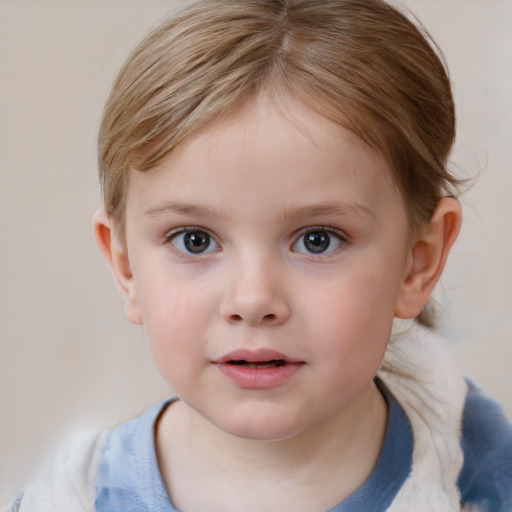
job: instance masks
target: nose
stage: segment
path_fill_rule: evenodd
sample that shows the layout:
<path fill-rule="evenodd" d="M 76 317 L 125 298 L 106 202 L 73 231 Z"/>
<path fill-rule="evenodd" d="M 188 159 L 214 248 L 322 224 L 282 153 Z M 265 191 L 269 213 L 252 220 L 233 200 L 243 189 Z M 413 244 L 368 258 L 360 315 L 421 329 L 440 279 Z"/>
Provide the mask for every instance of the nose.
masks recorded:
<path fill-rule="evenodd" d="M 256 263 L 253 261 L 251 265 L 236 269 L 232 272 L 229 279 L 230 283 L 229 289 L 224 298 L 221 305 L 221 315 L 228 323 L 239 324 L 245 323 L 252 326 L 277 326 L 286 322 L 290 315 L 290 308 L 283 289 L 282 278 L 277 276 L 278 272 L 267 262 Z"/>

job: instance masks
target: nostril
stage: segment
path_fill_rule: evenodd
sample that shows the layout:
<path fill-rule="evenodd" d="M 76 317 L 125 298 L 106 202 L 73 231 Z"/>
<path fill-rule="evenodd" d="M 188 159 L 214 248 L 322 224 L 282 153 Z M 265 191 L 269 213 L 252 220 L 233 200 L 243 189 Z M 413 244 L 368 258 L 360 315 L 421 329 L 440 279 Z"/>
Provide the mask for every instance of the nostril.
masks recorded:
<path fill-rule="evenodd" d="M 275 322 L 277 318 L 276 314 L 271 313 L 265 315 L 258 320 L 257 319 L 258 324 L 260 322 Z M 250 321 L 252 320 L 248 318 L 246 318 L 242 315 L 238 314 L 232 314 L 229 318 L 230 321 L 235 322 L 237 323 L 245 320 Z"/>

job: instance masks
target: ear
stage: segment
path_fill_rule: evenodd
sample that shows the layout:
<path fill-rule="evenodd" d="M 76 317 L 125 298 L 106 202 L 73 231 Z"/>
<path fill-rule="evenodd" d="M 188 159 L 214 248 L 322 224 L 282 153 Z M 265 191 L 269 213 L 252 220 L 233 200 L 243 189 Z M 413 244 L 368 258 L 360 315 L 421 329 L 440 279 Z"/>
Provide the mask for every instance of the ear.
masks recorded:
<path fill-rule="evenodd" d="M 455 198 L 447 197 L 440 200 L 429 223 L 418 233 L 412 246 L 405 278 L 402 284 L 395 312 L 395 316 L 399 318 L 414 318 L 418 316 L 427 302 L 444 269 L 450 250 L 458 235 L 460 229 L 462 214 L 460 203 Z"/>
<path fill-rule="evenodd" d="M 93 230 L 96 242 L 100 250 L 107 261 L 112 271 L 119 288 L 125 304 L 125 312 L 128 319 L 133 323 L 139 325 L 143 323 L 136 284 L 130 266 L 126 245 L 120 241 L 115 231 L 115 226 L 105 210 L 101 209 L 96 212 L 93 217 Z"/>

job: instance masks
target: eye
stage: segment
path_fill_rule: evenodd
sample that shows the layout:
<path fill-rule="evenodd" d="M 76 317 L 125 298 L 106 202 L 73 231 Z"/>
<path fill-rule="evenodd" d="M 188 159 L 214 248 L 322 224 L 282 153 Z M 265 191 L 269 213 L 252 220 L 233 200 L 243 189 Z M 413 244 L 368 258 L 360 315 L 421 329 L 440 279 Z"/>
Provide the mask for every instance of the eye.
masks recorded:
<path fill-rule="evenodd" d="M 172 244 L 177 250 L 185 254 L 203 254 L 213 252 L 219 250 L 219 246 L 207 232 L 199 229 L 190 228 L 174 233 L 169 237 Z"/>
<path fill-rule="evenodd" d="M 332 252 L 341 247 L 346 240 L 343 236 L 331 230 L 316 228 L 302 233 L 300 237 L 293 246 L 293 251 L 312 254 L 327 254 Z"/>

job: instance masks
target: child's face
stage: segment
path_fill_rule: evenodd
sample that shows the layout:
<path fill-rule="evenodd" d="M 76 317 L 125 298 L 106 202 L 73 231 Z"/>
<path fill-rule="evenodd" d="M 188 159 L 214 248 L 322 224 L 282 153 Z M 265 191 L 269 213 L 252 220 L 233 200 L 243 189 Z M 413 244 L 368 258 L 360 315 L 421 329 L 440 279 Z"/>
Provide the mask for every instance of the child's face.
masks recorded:
<path fill-rule="evenodd" d="M 244 438 L 277 439 L 292 436 L 343 414 L 346 409 L 366 399 L 388 343 L 394 313 L 402 299 L 401 290 L 410 265 L 409 233 L 404 204 L 383 159 L 348 131 L 293 103 L 294 124 L 277 112 L 270 101 L 262 100 L 254 106 L 213 125 L 174 152 L 165 162 L 149 172 L 130 174 L 126 214 L 126 241 L 132 280 L 129 295 L 131 320 L 144 323 L 151 349 L 161 374 L 183 401 L 223 430 Z"/>

